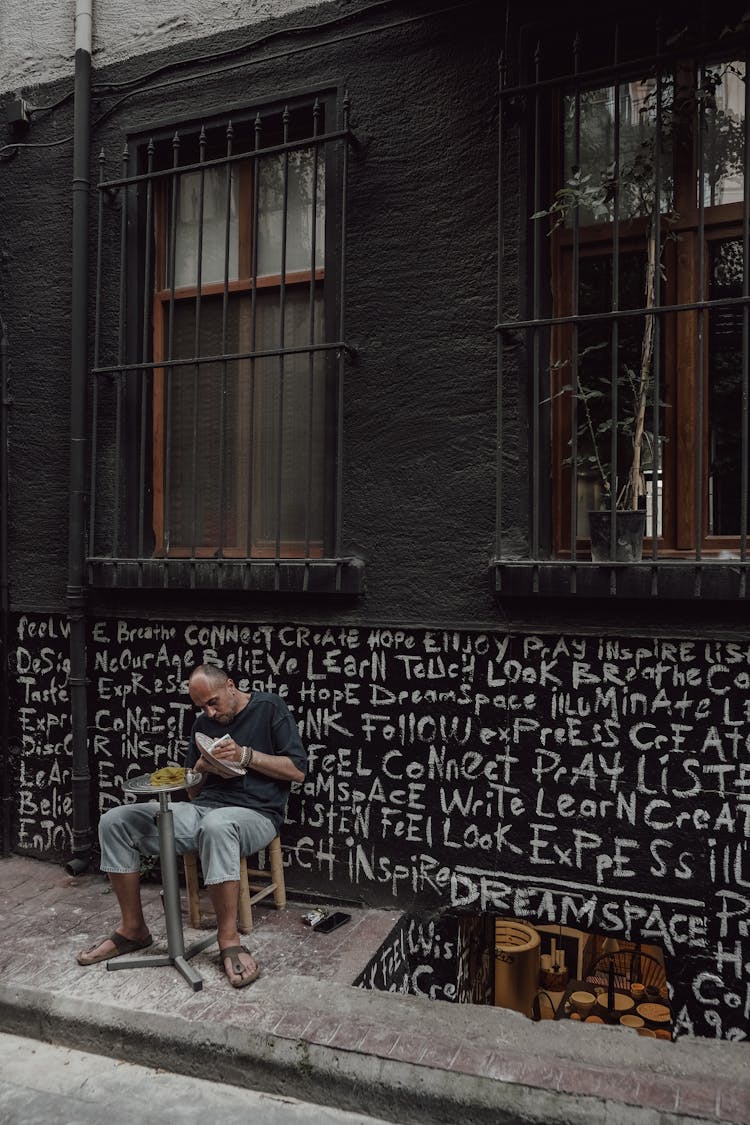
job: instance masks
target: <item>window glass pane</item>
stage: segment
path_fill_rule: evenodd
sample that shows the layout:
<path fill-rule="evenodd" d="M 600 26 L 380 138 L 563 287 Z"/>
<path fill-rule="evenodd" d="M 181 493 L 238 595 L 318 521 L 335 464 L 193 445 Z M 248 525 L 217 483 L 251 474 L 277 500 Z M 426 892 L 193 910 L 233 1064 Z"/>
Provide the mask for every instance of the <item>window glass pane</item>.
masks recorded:
<path fill-rule="evenodd" d="M 293 271 L 310 270 L 312 261 L 312 241 L 315 237 L 315 268 L 321 268 L 324 262 L 324 222 L 325 212 L 323 159 L 319 152 L 316 171 L 315 151 L 309 147 L 301 150 L 266 158 L 260 162 L 259 181 L 257 256 L 259 276 L 275 275 Z M 286 233 L 285 264 L 283 243 L 286 188 Z"/>
<path fill-rule="evenodd" d="M 743 354 L 742 341 L 743 314 L 740 307 L 712 309 L 709 321 L 709 431 L 708 435 L 709 463 L 708 532 L 715 535 L 736 535 L 740 533 L 741 487 L 743 464 L 741 435 Z M 710 244 L 709 300 L 742 296 L 743 262 L 742 243 L 740 239 L 728 239 Z M 744 462 L 747 473 L 748 454 L 745 449 Z"/>
<path fill-rule="evenodd" d="M 165 432 L 167 444 L 165 491 L 165 536 L 168 547 L 215 547 L 221 543 L 236 547 L 244 538 L 248 470 L 249 422 L 249 388 L 245 362 L 234 362 L 179 366 L 165 372 Z M 201 301 L 202 349 L 206 356 L 222 352 L 222 297 Z M 182 300 L 175 305 L 175 358 L 194 356 L 195 302 Z M 227 352 L 238 351 L 238 301 L 229 301 Z"/>
<path fill-rule="evenodd" d="M 281 555 L 303 557 L 309 542 L 312 555 L 322 555 L 325 536 L 326 433 L 330 419 L 325 353 L 301 353 L 290 355 L 228 361 L 165 369 L 164 429 L 166 445 L 164 495 L 166 549 L 223 547 L 263 556 Z M 229 302 L 226 353 L 278 348 L 282 332 L 279 290 L 258 290 L 254 314 L 251 295 L 234 295 Z M 324 331 L 322 284 L 317 285 L 311 305 L 309 285 L 288 287 L 284 307 L 284 338 L 287 346 L 322 342 Z M 222 296 L 201 301 L 201 354 L 208 355 L 222 353 Z M 175 358 L 194 356 L 195 301 L 187 300 L 175 304 Z M 247 527 L 252 526 L 253 549 L 248 542 Z"/>
<path fill-rule="evenodd" d="M 261 359 L 255 363 L 255 430 L 258 437 L 254 447 L 254 477 L 253 536 L 254 552 L 272 554 L 278 537 L 283 553 L 303 555 L 307 541 L 321 549 L 311 552 L 320 554 L 325 537 L 326 429 L 328 415 L 326 365 L 325 352 Z M 321 286 L 316 287 L 311 323 L 308 286 L 296 286 L 287 290 L 284 317 L 286 339 L 311 340 L 321 340 L 323 336 L 323 295 Z M 280 308 L 277 293 L 260 292 L 258 306 L 258 335 L 272 347 L 280 335 Z"/>
<path fill-rule="evenodd" d="M 564 183 L 575 187 L 579 202 L 578 219 L 580 226 L 614 219 L 616 194 L 618 198 L 618 214 L 621 219 L 647 214 L 653 209 L 658 175 L 662 211 L 671 207 L 671 186 L 669 108 L 672 98 L 672 83 L 663 83 L 660 94 L 655 79 L 646 79 L 582 90 L 577 101 L 573 94 L 564 97 Z M 573 224 L 573 211 L 568 209 L 564 220 L 569 227 Z M 657 120 L 657 96 L 661 96 L 661 118 Z M 615 109 L 619 101 L 619 120 Z"/>
<path fill-rule="evenodd" d="M 237 176 L 233 166 L 183 173 L 178 178 L 175 257 L 174 266 L 175 288 L 198 285 L 198 257 L 202 214 L 203 223 L 200 285 L 223 283 L 225 275 L 227 220 L 227 177 L 231 176 L 229 217 L 228 280 L 235 280 L 238 275 L 238 231 Z"/>
<path fill-rule="evenodd" d="M 744 196 L 745 95 L 745 63 L 740 60 L 718 64 L 707 69 L 704 84 L 706 95 L 704 123 L 703 176 L 703 204 L 709 206 L 743 201 Z"/>

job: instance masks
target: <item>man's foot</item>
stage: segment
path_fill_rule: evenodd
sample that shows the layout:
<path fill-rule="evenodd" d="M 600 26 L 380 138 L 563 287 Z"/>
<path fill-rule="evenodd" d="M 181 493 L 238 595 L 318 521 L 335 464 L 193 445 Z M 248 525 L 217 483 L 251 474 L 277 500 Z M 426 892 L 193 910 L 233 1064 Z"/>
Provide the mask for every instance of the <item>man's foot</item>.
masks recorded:
<path fill-rule="evenodd" d="M 128 937 L 116 931 L 107 937 L 99 940 L 93 947 L 78 954 L 77 960 L 80 965 L 87 966 L 147 948 L 154 942 L 150 933 L 146 930 L 142 935 L 135 937 Z"/>
<path fill-rule="evenodd" d="M 219 951 L 223 969 L 226 974 L 230 984 L 235 988 L 242 988 L 252 983 L 258 978 L 260 971 L 253 957 L 240 945 L 232 945 Z"/>

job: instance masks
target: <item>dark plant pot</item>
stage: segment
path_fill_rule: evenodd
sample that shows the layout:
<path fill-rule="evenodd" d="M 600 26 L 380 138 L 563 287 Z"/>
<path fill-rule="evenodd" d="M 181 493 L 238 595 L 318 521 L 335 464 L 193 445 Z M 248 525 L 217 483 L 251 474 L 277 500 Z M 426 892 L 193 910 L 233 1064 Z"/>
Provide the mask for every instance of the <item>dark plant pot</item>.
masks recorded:
<path fill-rule="evenodd" d="M 646 514 L 645 510 L 617 510 L 615 514 L 615 549 L 613 555 L 611 549 L 611 513 L 607 511 L 589 511 L 589 522 L 592 560 L 596 562 L 636 562 L 642 559 Z"/>

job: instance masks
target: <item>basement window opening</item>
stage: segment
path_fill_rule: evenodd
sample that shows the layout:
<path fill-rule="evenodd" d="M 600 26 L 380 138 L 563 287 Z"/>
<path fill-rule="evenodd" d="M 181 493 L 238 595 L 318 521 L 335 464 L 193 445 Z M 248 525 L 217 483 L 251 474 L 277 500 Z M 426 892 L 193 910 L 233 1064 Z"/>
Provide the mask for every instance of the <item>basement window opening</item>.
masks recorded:
<path fill-rule="evenodd" d="M 486 1005 L 514 1010 L 534 1021 L 549 1020 L 616 1026 L 647 1038 L 672 1040 L 672 1014 L 665 956 L 660 946 L 556 924 L 535 923 L 487 914 L 461 914 L 446 912 L 432 917 L 404 914 L 354 984 L 359 987 L 453 1002 Z"/>

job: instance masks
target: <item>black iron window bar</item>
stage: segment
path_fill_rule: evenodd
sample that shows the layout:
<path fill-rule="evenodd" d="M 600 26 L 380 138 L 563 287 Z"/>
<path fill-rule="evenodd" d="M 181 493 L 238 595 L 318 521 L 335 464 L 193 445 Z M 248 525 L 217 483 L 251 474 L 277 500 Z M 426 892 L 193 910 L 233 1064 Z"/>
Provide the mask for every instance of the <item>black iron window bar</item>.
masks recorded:
<path fill-rule="evenodd" d="M 578 165 L 581 149 L 581 101 L 583 92 L 606 84 L 614 87 L 613 160 L 619 161 L 620 82 L 647 72 L 655 83 L 655 199 L 660 200 L 668 173 L 660 159 L 664 81 L 686 57 L 679 45 L 665 50 L 660 22 L 655 23 L 655 50 L 649 57 L 620 59 L 620 27 L 612 27 L 612 59 L 606 64 L 581 68 L 581 35 L 572 36 L 568 73 L 561 73 L 559 46 L 550 55 L 547 75 L 540 41 L 534 45 L 533 58 L 520 60 L 519 74 L 528 63 L 528 81 L 509 81 L 510 67 L 505 56 L 499 61 L 498 312 L 497 331 L 498 459 L 497 460 L 496 561 L 497 590 L 566 591 L 558 579 L 549 580 L 550 567 L 564 572 L 567 592 L 576 593 L 582 568 L 594 566 L 578 547 L 578 332 L 598 322 L 609 328 L 612 459 L 614 465 L 620 407 L 617 370 L 621 326 L 634 319 L 653 318 L 653 391 L 650 407 L 651 434 L 662 435 L 659 415 L 664 372 L 662 371 L 662 338 L 669 314 L 694 313 L 696 340 L 695 423 L 692 508 L 696 538 L 692 550 L 659 554 L 656 486 L 649 497 L 652 534 L 642 564 L 608 562 L 608 593 L 617 593 L 627 568 L 639 567 L 645 580 L 635 584 L 640 594 L 657 595 L 664 589 L 664 575 L 675 567 L 691 567 L 691 593 L 700 597 L 706 568 L 731 566 L 738 573 L 735 594 L 747 597 L 749 432 L 750 218 L 747 185 L 750 183 L 750 82 L 744 81 L 744 149 L 740 171 L 742 182 L 742 295 L 708 299 L 704 292 L 706 211 L 705 99 L 697 99 L 697 286 L 693 300 L 663 301 L 662 271 L 657 268 L 652 305 L 622 307 L 619 287 L 623 216 L 616 189 L 612 199 L 609 252 L 612 259 L 610 309 L 588 313 L 579 307 L 582 231 L 578 207 L 572 210 L 568 233 L 570 312 L 548 311 L 547 283 L 551 240 L 541 218 L 532 219 L 550 205 L 549 135 L 564 97 L 573 106 L 573 164 Z M 707 406 L 704 391 L 704 344 L 711 314 L 739 310 L 741 317 L 738 534 L 734 534 L 730 561 L 703 554 L 703 524 L 706 480 L 703 437 Z M 565 329 L 570 333 L 570 478 L 568 550 L 556 558 L 550 533 L 550 478 L 555 469 L 548 448 L 553 416 L 550 396 L 550 332 Z M 508 401 L 511 375 L 527 373 L 530 461 L 528 526 L 519 533 L 518 508 L 505 503 L 510 475 L 504 465 L 518 428 L 518 401 Z M 506 266 L 506 211 L 518 195 L 513 179 L 504 174 L 504 155 L 517 149 L 526 156 L 528 214 L 518 216 L 520 229 L 530 222 L 529 281 L 523 297 L 514 292 L 518 268 Z M 697 75 L 704 75 L 717 57 L 717 43 L 706 43 L 689 50 Z M 744 61 L 747 76 L 748 45 L 720 46 L 722 56 Z M 654 443 L 653 481 L 663 469 L 661 440 Z M 655 206 L 655 237 L 658 245 L 663 234 L 661 207 Z M 615 504 L 611 505 L 610 537 L 614 556 Z M 513 581 L 512 572 L 525 574 L 523 581 Z M 523 154 L 516 173 L 522 176 Z"/>
<path fill-rule="evenodd" d="M 124 147 L 119 178 L 106 178 L 104 152 L 100 154 L 88 548 L 89 576 L 106 571 L 105 585 L 170 585 L 169 571 L 183 575 L 179 584 L 195 585 L 208 564 L 218 575 L 218 586 L 234 571 L 230 585 L 248 586 L 248 564 L 252 562 L 255 490 L 252 455 L 245 490 L 247 551 L 228 550 L 227 474 L 231 472 L 227 399 L 228 372 L 244 364 L 252 387 L 259 362 L 276 363 L 275 500 L 266 503 L 265 525 L 274 524 L 262 554 L 263 567 L 273 566 L 272 586 L 279 589 L 291 563 L 304 563 L 301 589 L 307 588 L 316 569 L 334 573 L 333 588 L 341 588 L 341 570 L 349 561 L 341 554 L 342 426 L 345 358 L 352 352 L 344 339 L 345 235 L 349 148 L 357 143 L 350 127 L 350 102 L 343 97 L 341 128 L 322 130 L 323 107 L 317 99 L 309 107 L 309 128 L 300 127 L 300 109 L 292 133 L 288 106 L 276 118 L 271 143 L 263 140 L 267 120 L 258 113 L 245 128 L 251 136 L 242 151 L 235 141 L 239 131 L 230 121 L 224 129 L 224 151 L 209 155 L 205 128 L 200 130 L 197 161 L 179 162 L 183 138 L 174 133 L 170 167 L 158 166 L 154 140 L 145 144 L 145 170 L 132 171 L 132 153 Z M 285 411 L 292 380 L 307 374 L 309 408 L 312 412 L 316 364 L 325 363 L 327 442 L 325 550 L 314 539 L 322 534 L 311 526 L 313 459 L 312 414 L 307 421 L 306 471 L 300 452 L 300 490 L 306 489 L 304 524 L 292 553 L 284 544 L 282 482 Z M 192 529 L 176 560 L 169 557 L 169 514 L 174 472 L 170 387 L 180 371 L 193 373 L 192 432 L 187 460 L 193 467 Z M 260 168 L 273 159 L 280 172 L 280 237 L 275 340 L 259 339 Z M 221 380 L 220 421 L 216 432 L 219 508 L 211 551 L 201 550 L 194 472 L 200 456 L 201 377 Z M 180 184 L 190 173 L 197 177 L 199 195 L 191 355 L 175 348 L 175 322 L 180 296 L 175 263 Z M 307 311 L 297 309 L 296 328 L 290 326 L 289 276 L 290 162 L 300 152 L 308 155 L 307 274 Z M 244 346 L 231 348 L 229 324 L 235 287 L 230 266 L 233 210 L 238 205 L 231 195 L 240 167 L 249 168 L 251 215 L 238 218 L 248 224 L 251 249 L 247 272 Z M 206 176 L 214 169 L 224 174 L 223 225 L 223 279 L 206 294 L 202 276 L 206 222 Z M 163 474 L 164 549 L 155 552 L 150 507 L 154 502 L 154 379 L 164 379 Z M 204 346 L 201 318 L 210 300 L 221 303 L 219 348 Z M 153 352 L 156 286 L 166 290 L 162 355 Z M 323 329 L 317 322 L 321 272 L 324 297 Z M 156 216 L 161 198 L 161 231 Z M 303 401 L 298 390 L 294 409 Z"/>

